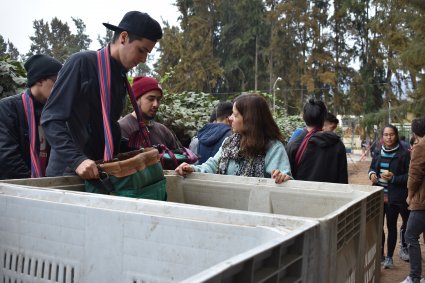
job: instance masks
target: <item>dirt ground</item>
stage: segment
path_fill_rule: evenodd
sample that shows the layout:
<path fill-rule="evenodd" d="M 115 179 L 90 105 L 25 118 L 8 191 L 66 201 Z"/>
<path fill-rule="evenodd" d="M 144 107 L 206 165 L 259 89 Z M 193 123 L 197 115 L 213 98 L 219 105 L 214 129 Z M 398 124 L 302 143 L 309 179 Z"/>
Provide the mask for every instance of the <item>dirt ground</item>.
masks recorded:
<path fill-rule="evenodd" d="M 399 251 L 400 247 L 398 238 L 396 248 L 394 252 L 393 261 L 394 259 L 394 265 L 393 269 L 385 269 L 381 266 L 381 283 L 389 283 L 400 282 L 404 280 L 409 273 L 410 269 L 409 263 L 402 261 L 399 256 Z M 367 174 L 370 164 L 371 160 L 369 158 L 364 161 L 357 161 L 355 157 L 351 158 L 349 155 L 348 160 L 349 184 L 361 184 L 370 185 L 371 183 L 368 178 L 368 174 Z M 420 242 L 421 244 L 422 258 L 424 258 L 425 251 L 425 247 L 423 239 L 421 237 Z M 400 228 L 401 222 L 401 218 L 400 216 L 398 222 Z M 422 268 L 424 269 L 423 263 Z"/>

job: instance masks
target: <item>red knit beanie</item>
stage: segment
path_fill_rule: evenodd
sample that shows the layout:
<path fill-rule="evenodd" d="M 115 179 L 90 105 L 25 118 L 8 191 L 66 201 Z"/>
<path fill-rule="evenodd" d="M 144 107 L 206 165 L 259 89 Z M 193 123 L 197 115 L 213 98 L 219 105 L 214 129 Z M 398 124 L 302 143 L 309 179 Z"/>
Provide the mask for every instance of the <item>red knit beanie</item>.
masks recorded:
<path fill-rule="evenodd" d="M 150 91 L 154 90 L 158 90 L 162 93 L 160 94 L 163 95 L 162 87 L 161 86 L 155 78 L 143 76 L 138 76 L 133 79 L 133 83 L 132 87 L 136 100 L 143 95 Z"/>

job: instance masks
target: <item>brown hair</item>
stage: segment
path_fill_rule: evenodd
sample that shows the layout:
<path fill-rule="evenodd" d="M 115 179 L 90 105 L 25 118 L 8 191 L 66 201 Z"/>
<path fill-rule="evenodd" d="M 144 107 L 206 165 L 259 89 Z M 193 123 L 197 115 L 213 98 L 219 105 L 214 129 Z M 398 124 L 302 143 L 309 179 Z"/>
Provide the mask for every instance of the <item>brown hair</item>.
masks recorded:
<path fill-rule="evenodd" d="M 243 128 L 241 134 L 241 148 L 244 153 L 250 156 L 266 153 L 268 144 L 272 140 L 278 140 L 283 142 L 284 138 L 272 116 L 270 109 L 266 101 L 262 96 L 255 94 L 245 94 L 237 97 L 234 102 L 236 108 L 243 118 Z"/>

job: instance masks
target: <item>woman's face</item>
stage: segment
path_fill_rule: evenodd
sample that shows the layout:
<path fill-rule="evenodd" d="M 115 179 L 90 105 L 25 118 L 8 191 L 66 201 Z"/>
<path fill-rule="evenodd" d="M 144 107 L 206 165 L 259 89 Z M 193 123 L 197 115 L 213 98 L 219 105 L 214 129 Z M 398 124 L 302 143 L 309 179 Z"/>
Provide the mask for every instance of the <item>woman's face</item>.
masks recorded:
<path fill-rule="evenodd" d="M 383 136 L 383 140 L 385 147 L 390 148 L 396 146 L 397 141 L 397 137 L 395 131 L 391 128 L 387 127 L 384 129 Z"/>
<path fill-rule="evenodd" d="M 233 105 L 232 114 L 229 119 L 230 119 L 232 127 L 233 132 L 236 133 L 241 133 L 243 128 L 243 117 L 236 108 L 234 103 Z"/>

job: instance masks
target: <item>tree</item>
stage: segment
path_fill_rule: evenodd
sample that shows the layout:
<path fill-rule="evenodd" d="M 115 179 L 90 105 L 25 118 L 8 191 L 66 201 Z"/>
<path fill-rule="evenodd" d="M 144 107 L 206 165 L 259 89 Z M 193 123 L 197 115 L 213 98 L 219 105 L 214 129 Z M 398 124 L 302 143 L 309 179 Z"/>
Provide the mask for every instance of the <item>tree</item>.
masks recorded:
<path fill-rule="evenodd" d="M 3 37 L 4 36 L 0 35 L 0 56 L 7 55 L 13 60 L 18 60 L 18 59 L 20 56 L 20 54 L 18 50 L 14 45 L 13 43 L 8 40 L 6 44 Z"/>
<path fill-rule="evenodd" d="M 212 93 L 216 92 L 217 83 L 223 72 L 218 59 L 214 51 L 214 37 L 217 26 L 217 12 L 216 1 L 199 0 L 199 1 L 180 0 L 175 3 L 182 15 L 181 19 L 182 37 L 180 44 L 175 47 L 179 49 L 178 62 L 175 66 L 162 67 L 162 70 L 172 70 L 173 74 L 170 83 L 175 91 L 189 90 Z M 164 52 L 169 49 L 163 48 Z"/>
<path fill-rule="evenodd" d="M 32 23 L 35 30 L 35 35 L 30 37 L 33 43 L 31 45 L 30 52 L 26 55 L 29 56 L 36 54 L 44 54 L 49 55 L 62 62 L 64 62 L 72 54 L 79 51 L 85 50 L 89 47 L 91 40 L 84 32 L 86 27 L 82 20 L 77 18 L 72 18 L 73 21 L 77 29 L 77 34 L 72 34 L 67 23 L 62 21 L 54 17 L 49 26 L 49 22 L 44 23 L 44 20 L 36 20 Z"/>
<path fill-rule="evenodd" d="M 97 38 L 100 46 L 103 46 L 101 47 L 107 46 L 108 43 L 111 42 L 113 35 L 113 31 L 111 30 L 106 28 L 106 32 L 104 37 L 101 38 L 99 34 Z"/>

